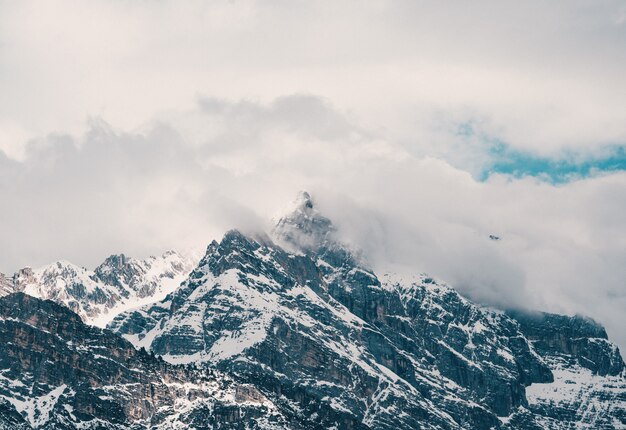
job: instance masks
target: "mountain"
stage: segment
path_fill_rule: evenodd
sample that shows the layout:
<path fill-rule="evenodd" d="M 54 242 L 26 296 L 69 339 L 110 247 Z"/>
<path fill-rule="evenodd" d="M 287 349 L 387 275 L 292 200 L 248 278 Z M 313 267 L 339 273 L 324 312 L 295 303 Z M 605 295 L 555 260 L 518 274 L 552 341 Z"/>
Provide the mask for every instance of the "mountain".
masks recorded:
<path fill-rule="evenodd" d="M 38 298 L 49 299 L 66 306 L 79 314 L 86 322 L 103 327 L 116 315 L 126 309 L 162 299 L 182 282 L 192 269 L 196 261 L 173 251 L 169 251 L 158 257 L 151 257 L 141 260 L 128 257 L 123 254 L 110 256 L 93 271 L 75 265 L 66 261 L 60 261 L 34 270 L 30 268 L 21 269 L 10 278 L 0 274 L 0 296 L 15 292 L 22 292 Z"/>
<path fill-rule="evenodd" d="M 603 429 L 626 428 L 626 374 L 622 357 L 601 326 L 588 318 L 492 309 L 469 301 L 449 286 L 423 274 L 374 273 L 356 252 L 336 239 L 336 228 L 317 208 L 309 194 L 301 193 L 285 214 L 278 218 L 270 234 L 245 235 L 234 229 L 209 245 L 204 256 L 179 286 L 157 301 L 154 297 L 165 292 L 158 281 L 145 288 L 143 271 L 123 257 L 112 257 L 92 273 L 61 264 L 50 278 L 34 273 L 38 292 L 47 284 L 68 295 L 85 288 L 77 309 L 85 315 L 89 308 L 120 309 L 101 305 L 98 291 L 116 291 L 125 307 L 135 300 L 147 300 L 145 305 L 121 312 L 103 329 L 85 325 L 79 316 L 64 306 L 16 292 L 0 299 L 0 339 L 7 345 L 0 355 L 0 429 L 259 429 L 567 429 L 576 428 Z M 16 274 L 10 281 L 19 286 L 27 274 Z M 71 307 L 72 302 L 57 294 L 53 299 Z"/>
<path fill-rule="evenodd" d="M 519 323 L 522 331 L 533 344 L 536 350 L 551 367 L 555 381 L 551 384 L 534 384 L 527 388 L 527 396 L 529 403 L 529 410 L 535 414 L 543 428 L 564 428 L 564 423 L 576 424 L 580 427 L 594 429 L 613 429 L 626 428 L 626 374 L 623 360 L 617 347 L 609 341 L 605 329 L 592 320 L 581 316 L 570 317 L 543 313 L 531 313 L 509 312 Z"/>
<path fill-rule="evenodd" d="M 2 273 L 0 273 L 0 296 L 3 296 L 11 293 L 15 291 L 14 290 L 13 279 L 9 277 Z"/>
<path fill-rule="evenodd" d="M 79 316 L 65 307 L 48 300 L 44 301 L 19 292 L 0 298 L 0 340 L 4 346 L 0 356 L 0 430 L 55 429 L 98 429 L 102 430 L 143 429 L 165 430 L 191 428 L 281 428 L 285 420 L 271 403 L 253 387 L 236 383 L 226 376 L 212 370 L 171 365 L 143 350 L 137 350 L 128 342 L 109 331 L 84 324 Z M 241 426 L 241 419 L 245 419 L 247 425 Z"/>
<path fill-rule="evenodd" d="M 117 316 L 108 327 L 139 347 L 144 347 L 171 363 L 204 363 L 255 387 L 292 417 L 290 428 L 437 429 L 544 428 L 545 422 L 556 428 L 587 425 L 591 428 L 626 428 L 624 392 L 624 364 L 616 348 L 594 331 L 582 342 L 578 330 L 562 330 L 571 325 L 569 317 L 545 319 L 553 328 L 535 332 L 521 313 L 512 314 L 472 304 L 451 288 L 424 275 L 405 278 L 391 273 L 378 276 L 360 262 L 351 250 L 335 240 L 333 224 L 319 213 L 308 194 L 299 195 L 289 213 L 279 219 L 271 236 L 248 237 L 233 229 L 219 242 L 211 242 L 203 259 L 182 286 L 162 301 Z M 562 400 L 559 407 L 568 410 L 582 404 L 582 412 L 554 414 L 554 399 L 541 394 L 560 389 L 562 384 L 578 385 L 577 395 Z M 544 347 L 555 332 L 576 347 L 558 349 L 558 353 Z M 597 388 L 598 394 L 591 400 L 585 398 L 587 382 Z M 592 357 L 598 367 L 584 366 L 578 357 Z M 579 379 L 570 384 L 562 372 L 564 368 Z M 608 347 L 596 347 L 599 339 Z"/>

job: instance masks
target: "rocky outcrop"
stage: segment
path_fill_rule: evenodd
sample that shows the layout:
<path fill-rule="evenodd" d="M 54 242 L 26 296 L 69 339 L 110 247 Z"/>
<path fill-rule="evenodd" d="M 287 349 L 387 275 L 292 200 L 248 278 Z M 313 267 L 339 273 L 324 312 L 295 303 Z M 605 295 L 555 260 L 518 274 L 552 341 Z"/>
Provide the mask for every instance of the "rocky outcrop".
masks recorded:
<path fill-rule="evenodd" d="M 3 296 L 11 293 L 15 291 L 14 290 L 13 279 L 2 273 L 0 273 L 0 296 Z"/>
<path fill-rule="evenodd" d="M 0 355 L 0 365 L 6 370 L 0 376 L 0 424 L 55 429 L 93 428 L 174 429 L 182 428 L 307 429 L 512 429 L 626 428 L 626 386 L 623 361 L 602 327 L 585 318 L 501 311 L 474 304 L 449 287 L 425 275 L 376 274 L 362 262 L 357 253 L 336 240 L 333 224 L 318 211 L 309 195 L 302 192 L 286 215 L 279 218 L 271 235 L 247 236 L 234 229 L 209 245 L 203 258 L 179 287 L 160 300 L 119 314 L 108 326 L 111 331 L 86 326 L 76 314 L 56 304 L 19 294 L 0 298 L 0 340 L 8 345 Z M 151 271 L 122 255 L 112 256 L 87 278 L 118 291 L 145 291 L 137 281 Z M 38 278 L 36 273 L 23 271 L 21 279 Z"/>
<path fill-rule="evenodd" d="M 199 369 L 193 366 L 173 366 L 141 349 L 137 350 L 128 342 L 109 331 L 85 325 L 77 314 L 51 301 L 43 301 L 19 292 L 0 298 L 0 341 L 4 346 L 0 354 L 0 428 L 91 429 L 158 429 L 185 428 L 200 415 L 204 414 L 203 428 L 277 428 L 286 422 L 267 399 L 250 387 L 240 386 L 227 377 L 209 369 Z M 244 427 L 240 420 L 243 416 L 248 420 Z M 231 411 L 227 414 L 214 413 L 217 411 Z"/>
<path fill-rule="evenodd" d="M 560 356 L 564 358 L 569 357 L 574 363 L 599 375 L 619 375 L 624 369 L 624 363 L 618 348 L 608 340 L 607 334 L 604 328 L 593 320 L 579 315 L 572 317 L 546 313 L 533 312 L 509 311 L 510 315 L 517 320 L 522 331 L 540 353 L 546 356 Z"/>
<path fill-rule="evenodd" d="M 11 402 L 4 398 L 0 398 L 0 430 L 29 430 L 32 428 L 26 420 L 16 409 Z"/>
<path fill-rule="evenodd" d="M 119 313 L 129 308 L 160 300 L 177 287 L 191 270 L 195 264 L 194 258 L 183 256 L 173 251 L 169 251 L 158 257 L 152 257 L 142 260 L 127 257 L 123 254 L 110 256 L 99 266 L 93 272 L 65 261 L 60 261 L 37 269 L 27 268 L 21 269 L 11 277 L 0 276 L 0 296 L 16 292 L 24 292 L 33 296 L 61 303 L 80 315 L 84 321 L 94 325 L 103 326 Z"/>
<path fill-rule="evenodd" d="M 624 362 L 617 347 L 609 341 L 605 329 L 593 320 L 579 315 L 572 317 L 538 312 L 511 311 L 507 313 L 518 322 L 521 330 L 552 370 L 555 380 L 551 383 L 530 385 L 527 390 L 528 408 L 531 413 L 515 413 L 510 422 L 521 428 L 530 422 L 538 424 L 543 428 L 572 428 L 611 429 L 626 428 L 626 380 L 624 372 Z"/>

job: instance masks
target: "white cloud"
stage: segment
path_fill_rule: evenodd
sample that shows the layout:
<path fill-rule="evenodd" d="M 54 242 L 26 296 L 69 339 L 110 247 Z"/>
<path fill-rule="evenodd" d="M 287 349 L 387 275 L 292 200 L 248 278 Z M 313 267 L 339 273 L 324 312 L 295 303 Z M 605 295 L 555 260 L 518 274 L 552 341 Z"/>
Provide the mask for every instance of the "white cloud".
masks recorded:
<path fill-rule="evenodd" d="M 566 2 L 475 2 L 451 6 L 438 2 L 254 2 L 136 2 L 116 1 L 0 2 L 0 151 L 0 267 L 4 271 L 65 258 L 91 267 L 112 251 L 143 255 L 169 247 L 202 246 L 234 225 L 256 230 L 299 189 L 310 189 L 349 240 L 363 247 L 374 265 L 401 264 L 432 272 L 476 298 L 498 304 L 520 303 L 555 311 L 587 313 L 605 323 L 624 348 L 625 269 L 626 177 L 622 172 L 555 186 L 531 179 L 514 180 L 495 176 L 483 184 L 472 179 L 490 160 L 483 134 L 532 154 L 601 154 L 608 144 L 626 141 L 626 49 L 623 2 L 606 0 Z M 458 126 L 470 122 L 478 135 L 459 137 Z M 503 236 L 500 242 L 489 241 L 488 234 Z"/>
<path fill-rule="evenodd" d="M 498 175 L 483 183 L 441 159 L 411 155 L 407 148 L 357 124 L 321 98 L 298 95 L 279 98 L 267 104 L 201 98 L 197 109 L 162 117 L 140 133 L 129 133 L 114 129 L 102 120 L 94 119 L 83 136 L 53 135 L 31 142 L 21 163 L 4 157 L 0 162 L 0 200 L 8 203 L 0 218 L 0 239 L 7 245 L 0 250 L 3 271 L 64 258 L 92 267 L 109 253 L 123 251 L 140 256 L 169 247 L 204 246 L 232 226 L 252 230 L 267 229 L 267 220 L 300 189 L 312 189 L 324 211 L 335 220 L 346 240 L 363 250 L 375 268 L 393 266 L 427 271 L 444 279 L 475 300 L 502 306 L 525 306 L 562 312 L 584 312 L 607 324 L 612 335 L 619 337 L 626 291 L 622 282 L 626 273 L 622 263 L 626 255 L 626 206 L 620 196 L 626 195 L 626 173 L 615 173 L 556 186 L 533 179 L 512 180 Z M 503 237 L 499 242 L 489 240 L 490 233 Z"/>
<path fill-rule="evenodd" d="M 624 5 L 617 1 L 572 1 L 564 5 L 541 2 L 475 2 L 451 6 L 440 2 L 278 2 L 270 5 L 253 1 L 181 2 L 70 1 L 1 3 L 0 17 L 0 117 L 31 136 L 57 132 L 81 132 L 86 116 L 101 116 L 117 127 L 131 130 L 163 110 L 192 108 L 199 93 L 223 98 L 270 101 L 283 94 L 309 93 L 322 95 L 374 128 L 384 128 L 406 136 L 424 132 L 416 125 L 435 113 L 481 120 L 489 133 L 519 148 L 550 154 L 568 148 L 586 149 L 625 140 L 626 92 L 622 77 L 626 74 L 625 27 L 619 24 Z"/>

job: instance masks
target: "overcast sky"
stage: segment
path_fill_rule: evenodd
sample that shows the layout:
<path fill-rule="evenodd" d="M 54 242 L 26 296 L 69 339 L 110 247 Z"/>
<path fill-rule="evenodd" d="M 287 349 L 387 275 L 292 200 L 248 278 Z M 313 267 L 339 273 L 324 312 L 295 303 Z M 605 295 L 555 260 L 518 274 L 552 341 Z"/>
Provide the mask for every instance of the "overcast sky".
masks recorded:
<path fill-rule="evenodd" d="M 229 228 L 267 229 L 269 218 L 301 189 L 309 190 L 325 212 L 334 219 L 345 240 L 362 249 L 374 268 L 394 266 L 433 273 L 476 300 L 501 306 L 524 306 L 550 311 L 588 314 L 606 325 L 611 336 L 626 350 L 626 43 L 626 1 L 511 2 L 311 1 L 12 2 L 0 0 L 0 271 L 10 273 L 23 266 L 38 266 L 61 258 L 92 268 L 112 252 L 143 256 L 172 248 L 202 247 Z"/>

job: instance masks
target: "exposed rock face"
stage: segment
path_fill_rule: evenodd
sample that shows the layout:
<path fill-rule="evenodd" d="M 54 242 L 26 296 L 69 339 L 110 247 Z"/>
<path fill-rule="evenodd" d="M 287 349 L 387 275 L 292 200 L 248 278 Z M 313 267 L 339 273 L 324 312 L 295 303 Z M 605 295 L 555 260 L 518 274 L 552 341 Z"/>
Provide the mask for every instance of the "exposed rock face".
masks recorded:
<path fill-rule="evenodd" d="M 617 347 L 608 341 L 608 337 L 604 328 L 591 319 L 580 316 L 571 317 L 544 313 L 533 313 L 509 312 L 519 323 L 523 332 L 541 354 L 548 356 L 567 356 L 574 360 L 575 364 L 590 370 L 595 374 L 602 375 L 619 375 L 624 369 L 624 362 Z"/>
<path fill-rule="evenodd" d="M 181 285 L 162 300 L 120 314 L 107 327 L 116 333 L 85 326 L 76 315 L 58 306 L 17 294 L 0 299 L 0 338 L 10 345 L 0 356 L 0 365 L 10 370 L 0 382 L 0 421 L 27 428 L 155 428 L 408 429 L 512 429 L 626 428 L 624 364 L 617 348 L 610 343 L 603 328 L 586 319 L 545 314 L 531 315 L 495 310 L 473 304 L 449 287 L 424 275 L 375 274 L 349 249 L 335 240 L 333 224 L 319 212 L 308 194 L 302 192 L 289 212 L 278 220 L 271 236 L 248 237 L 234 230 L 209 245 L 202 260 Z M 133 274 L 141 270 L 121 254 L 110 258 L 88 278 L 117 290 L 140 291 Z"/>
<path fill-rule="evenodd" d="M 202 417 L 203 428 L 280 428 L 286 422 L 267 399 L 252 388 L 239 386 L 228 378 L 212 370 L 170 365 L 142 350 L 137 350 L 128 342 L 108 331 L 85 325 L 78 315 L 59 305 L 20 293 L 16 293 L 0 298 L 0 341 L 4 345 L 0 357 L 0 429 L 29 429 L 33 428 L 56 429 L 158 429 L 189 428 L 190 424 Z M 246 426 L 241 425 L 241 417 L 247 418 Z"/>
<path fill-rule="evenodd" d="M 554 383 L 531 385 L 527 390 L 530 411 L 535 413 L 534 420 L 539 422 L 543 428 L 572 428 L 609 429 L 626 428 L 626 381 L 623 360 L 617 347 L 608 341 L 608 337 L 603 327 L 588 318 L 577 316 L 572 317 L 543 313 L 508 312 L 520 323 L 520 328 L 551 368 L 555 377 Z M 513 420 L 519 426 L 528 421 L 529 416 L 520 415 Z"/>
<path fill-rule="evenodd" d="M 103 326 L 120 312 L 128 308 L 159 300 L 175 289 L 192 269 L 195 264 L 194 258 L 185 257 L 173 251 L 169 251 L 159 257 L 150 257 L 144 260 L 140 260 L 127 257 L 122 254 L 109 257 L 93 272 L 65 261 L 60 261 L 35 270 L 28 268 L 21 269 L 11 278 L 0 276 L 0 296 L 14 292 L 24 292 L 30 295 L 63 304 L 79 314 L 88 323 Z"/>
<path fill-rule="evenodd" d="M 0 273 L 0 296 L 3 296 L 11 293 L 14 292 L 13 279 L 9 277 L 2 273 Z"/>
<path fill-rule="evenodd" d="M 530 410 L 526 394 L 528 385 L 554 383 L 554 373 L 520 328 L 519 322 L 505 313 L 476 306 L 450 288 L 422 275 L 407 279 L 391 274 L 379 277 L 362 265 L 348 249 L 333 240 L 333 225 L 316 210 L 309 196 L 303 193 L 296 202 L 293 212 L 279 219 L 273 233 L 281 248 L 268 238 L 249 238 L 236 231 L 228 232 L 220 243 L 212 242 L 200 264 L 181 288 L 159 303 L 118 316 L 109 326 L 137 345 L 151 350 L 171 362 L 207 362 L 226 372 L 238 375 L 242 382 L 253 384 L 269 397 L 280 395 L 285 407 L 300 411 L 299 418 L 310 426 L 348 428 L 531 428 L 542 424 L 541 409 Z"/>
<path fill-rule="evenodd" d="M 121 293 L 118 289 L 103 285 L 92 279 L 89 271 L 65 261 L 60 261 L 36 270 L 25 268 L 18 271 L 14 276 L 14 291 L 23 292 L 32 296 L 51 300 L 64 304 L 87 319 L 98 316 L 102 309 L 109 309 L 122 299 Z"/>
<path fill-rule="evenodd" d="M 177 287 L 193 268 L 197 262 L 190 258 L 170 250 L 159 257 L 152 256 L 144 260 L 130 258 L 122 254 L 110 256 L 99 266 L 95 269 L 93 278 L 107 285 L 118 287 L 122 291 L 139 298 L 152 297 L 159 293 L 164 297 L 173 286 Z M 170 284 L 164 288 L 164 283 Z"/>
<path fill-rule="evenodd" d="M 573 364 L 571 358 L 566 356 L 556 357 L 546 357 L 546 361 L 552 369 L 555 379 L 554 383 L 540 384 L 533 384 L 527 388 L 528 409 L 533 413 L 532 421 L 540 424 L 542 428 L 551 428 L 622 429 L 626 428 L 626 380 L 623 373 L 619 375 L 609 375 L 601 376 L 577 364 Z M 525 428 L 518 424 L 517 428 Z M 527 421 L 520 419 L 520 423 Z"/>

